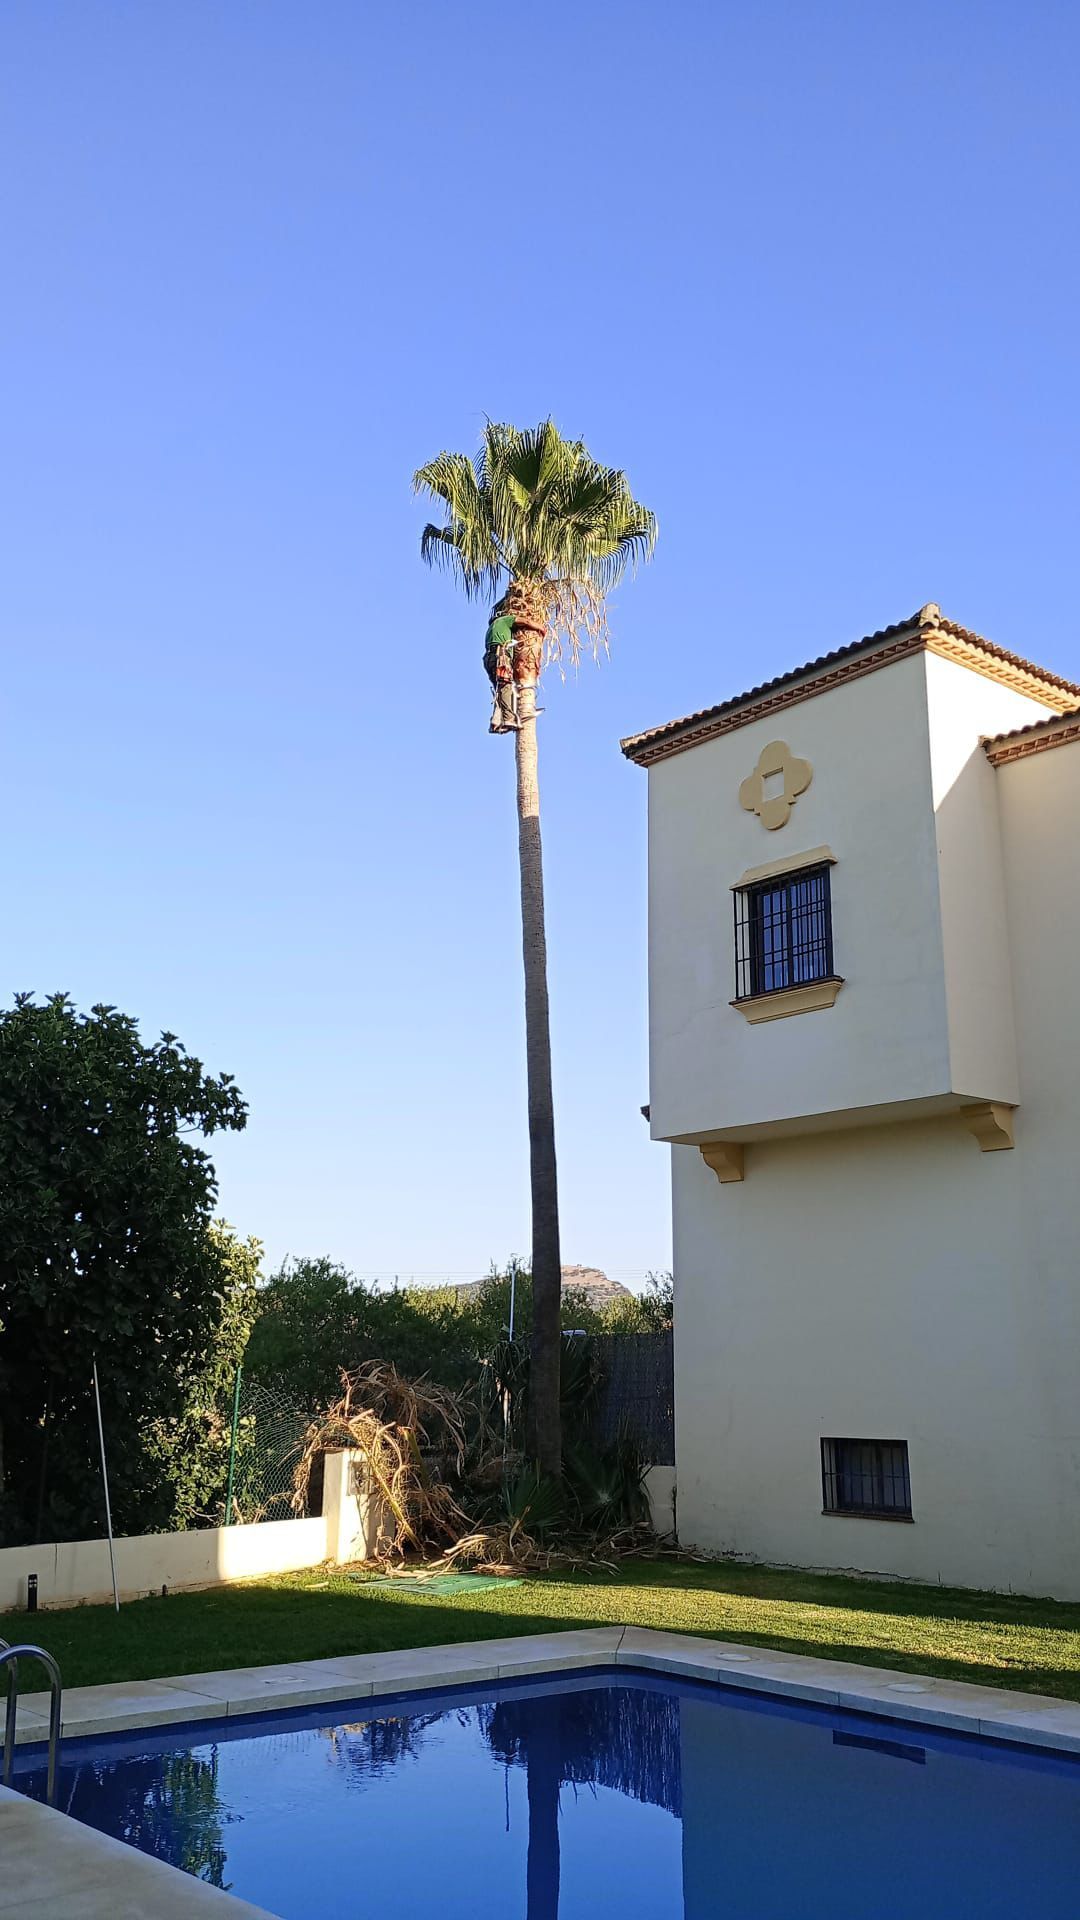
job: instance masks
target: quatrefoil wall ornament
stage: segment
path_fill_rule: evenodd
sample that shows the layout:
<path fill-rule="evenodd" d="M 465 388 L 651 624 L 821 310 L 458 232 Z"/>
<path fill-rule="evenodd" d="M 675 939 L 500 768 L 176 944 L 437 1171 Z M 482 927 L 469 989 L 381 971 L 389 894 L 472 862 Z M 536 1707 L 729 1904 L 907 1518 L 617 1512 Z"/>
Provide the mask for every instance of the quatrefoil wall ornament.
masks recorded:
<path fill-rule="evenodd" d="M 774 741 L 763 747 L 754 771 L 740 784 L 739 798 L 742 808 L 758 815 L 764 827 L 770 831 L 783 827 L 787 822 L 797 797 L 809 787 L 814 776 L 810 761 L 794 756 L 784 741 Z"/>

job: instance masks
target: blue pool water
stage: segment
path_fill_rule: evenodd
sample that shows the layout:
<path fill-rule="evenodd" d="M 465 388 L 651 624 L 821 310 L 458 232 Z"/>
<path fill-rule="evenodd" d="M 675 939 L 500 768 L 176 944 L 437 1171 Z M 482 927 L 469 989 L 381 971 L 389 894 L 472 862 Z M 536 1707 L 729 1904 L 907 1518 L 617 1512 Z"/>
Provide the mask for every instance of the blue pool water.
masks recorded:
<path fill-rule="evenodd" d="M 67 1743 L 57 1803 L 78 1818 L 291 1920 L 365 1920 L 397 1913 L 435 1920 L 583 1920 L 642 1915 L 651 1920 L 772 1920 L 1074 1920 L 1080 1908 L 1080 1761 L 652 1676 L 624 1673 L 486 1686 Z M 15 1784 L 40 1795 L 45 1787 L 40 1754 L 23 1752 Z"/>

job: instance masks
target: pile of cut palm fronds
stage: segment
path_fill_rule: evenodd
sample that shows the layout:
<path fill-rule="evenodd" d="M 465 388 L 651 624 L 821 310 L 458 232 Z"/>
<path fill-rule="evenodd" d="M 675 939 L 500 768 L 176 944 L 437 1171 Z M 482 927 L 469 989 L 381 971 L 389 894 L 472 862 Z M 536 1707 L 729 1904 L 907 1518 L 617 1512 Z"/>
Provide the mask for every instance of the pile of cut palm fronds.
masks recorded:
<path fill-rule="evenodd" d="M 341 1397 L 308 1428 L 297 1471 L 294 1510 L 305 1511 L 316 1458 L 329 1450 L 348 1449 L 359 1455 L 358 1477 L 380 1517 L 368 1554 L 391 1568 L 421 1558 L 433 1572 L 463 1567 L 498 1573 L 607 1566 L 654 1549 L 640 1448 L 625 1435 L 600 1450 L 581 1443 L 566 1446 L 563 1479 L 553 1480 L 537 1473 L 491 1417 L 504 1391 L 501 1368 L 495 1391 L 482 1379 L 475 1394 L 453 1392 L 427 1380 L 408 1381 L 390 1363 L 372 1362 L 341 1376 Z"/>
<path fill-rule="evenodd" d="M 564 1474 L 559 1481 L 544 1476 L 519 1457 L 503 1482 L 497 1502 L 488 1502 L 484 1522 L 457 1540 L 444 1557 L 447 1567 L 460 1562 L 484 1571 L 612 1566 L 621 1558 L 646 1552 L 655 1542 L 643 1482 L 644 1468 L 637 1445 L 622 1435 L 602 1451 L 579 1445 L 564 1448 Z"/>
<path fill-rule="evenodd" d="M 308 1430 L 296 1475 L 294 1506 L 300 1513 L 306 1508 L 313 1465 L 318 1455 L 337 1448 L 358 1452 L 365 1491 L 381 1509 L 378 1557 L 401 1558 L 408 1552 L 425 1554 L 454 1542 L 471 1523 L 452 1492 L 464 1466 L 466 1439 L 465 1413 L 456 1395 L 432 1382 L 407 1382 L 390 1363 L 374 1361 L 341 1376 L 342 1395 Z"/>

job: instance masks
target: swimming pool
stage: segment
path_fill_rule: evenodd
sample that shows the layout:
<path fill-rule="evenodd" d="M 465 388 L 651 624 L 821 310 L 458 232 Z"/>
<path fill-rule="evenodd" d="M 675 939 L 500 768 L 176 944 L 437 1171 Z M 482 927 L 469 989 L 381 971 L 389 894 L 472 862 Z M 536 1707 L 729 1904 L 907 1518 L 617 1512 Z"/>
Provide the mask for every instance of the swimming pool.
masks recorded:
<path fill-rule="evenodd" d="M 1073 1920 L 1080 1886 L 1080 1760 L 690 1681 L 618 1670 L 373 1699 L 66 1743 L 57 1804 L 78 1818 L 289 1920 L 342 1920 L 398 1912 L 447 1920 L 594 1920 L 606 1914 L 677 1920 L 995 1920 L 1020 1913 Z M 42 1796 L 45 1770 L 39 1753 L 22 1751 L 15 1784 Z"/>

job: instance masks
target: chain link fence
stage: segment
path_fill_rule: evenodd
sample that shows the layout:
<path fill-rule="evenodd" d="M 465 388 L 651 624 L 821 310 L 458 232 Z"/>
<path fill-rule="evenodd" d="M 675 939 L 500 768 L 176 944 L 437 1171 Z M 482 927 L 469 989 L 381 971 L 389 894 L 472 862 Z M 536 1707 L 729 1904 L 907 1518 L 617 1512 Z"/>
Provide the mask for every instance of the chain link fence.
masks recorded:
<path fill-rule="evenodd" d="M 241 1380 L 234 1411 L 232 1465 L 230 1474 L 231 1502 L 226 1517 L 226 1524 L 248 1524 L 260 1521 L 302 1517 L 310 1510 L 318 1511 L 322 1492 L 313 1475 L 306 1505 L 298 1508 L 294 1503 L 296 1475 L 311 1417 L 282 1394 L 265 1386 Z"/>
<path fill-rule="evenodd" d="M 674 1416 L 673 1333 L 669 1329 L 655 1333 L 603 1334 L 592 1336 L 592 1344 L 602 1365 L 602 1381 L 593 1425 L 599 1444 L 607 1444 L 623 1431 L 632 1434 L 648 1464 L 674 1465 Z"/>
<path fill-rule="evenodd" d="M 322 1496 L 322 1455 L 315 1456 L 304 1506 L 295 1505 L 295 1479 L 312 1417 L 284 1392 L 242 1379 L 234 1402 L 230 1478 L 231 1500 L 226 1499 L 226 1524 L 247 1524 L 320 1512 Z M 673 1335 L 670 1329 L 655 1333 L 590 1335 L 590 1344 L 601 1364 L 601 1384 L 591 1426 L 596 1441 L 604 1446 L 626 1432 L 634 1437 L 646 1462 L 658 1465 L 674 1465 Z"/>

